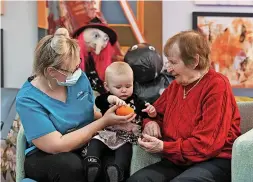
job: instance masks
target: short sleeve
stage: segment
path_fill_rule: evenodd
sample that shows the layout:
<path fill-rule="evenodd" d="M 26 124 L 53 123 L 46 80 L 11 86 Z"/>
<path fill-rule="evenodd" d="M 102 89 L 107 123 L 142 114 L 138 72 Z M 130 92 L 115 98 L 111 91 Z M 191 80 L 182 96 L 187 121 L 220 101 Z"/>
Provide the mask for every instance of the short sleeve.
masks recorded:
<path fill-rule="evenodd" d="M 56 129 L 51 121 L 48 116 L 47 112 L 39 103 L 34 100 L 27 98 L 25 98 L 21 97 L 23 98 L 18 98 L 16 101 L 16 110 L 20 117 L 22 125 L 23 125 L 26 137 L 28 142 L 30 142 L 33 140 L 52 132 L 56 131 Z"/>

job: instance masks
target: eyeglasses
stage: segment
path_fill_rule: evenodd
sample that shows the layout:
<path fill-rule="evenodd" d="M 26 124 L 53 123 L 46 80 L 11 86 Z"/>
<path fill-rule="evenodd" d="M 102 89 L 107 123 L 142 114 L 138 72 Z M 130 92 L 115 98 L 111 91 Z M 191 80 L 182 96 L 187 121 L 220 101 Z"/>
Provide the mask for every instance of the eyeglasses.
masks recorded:
<path fill-rule="evenodd" d="M 80 66 L 81 62 L 76 66 L 77 67 L 73 70 L 75 71 L 71 71 L 60 68 L 55 68 L 58 70 L 66 72 L 72 75 L 74 74 L 74 72 L 78 70 Z"/>

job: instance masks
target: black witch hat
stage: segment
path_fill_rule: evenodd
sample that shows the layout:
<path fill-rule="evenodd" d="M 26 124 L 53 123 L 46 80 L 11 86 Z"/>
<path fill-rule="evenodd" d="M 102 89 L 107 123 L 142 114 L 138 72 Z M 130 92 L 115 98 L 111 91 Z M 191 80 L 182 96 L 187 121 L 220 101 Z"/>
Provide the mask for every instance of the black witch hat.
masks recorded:
<path fill-rule="evenodd" d="M 117 36 L 116 32 L 112 29 L 106 24 L 102 23 L 102 21 L 97 17 L 96 17 L 94 18 L 87 24 L 79 28 L 75 31 L 74 30 L 73 37 L 75 38 L 79 36 L 79 34 L 80 34 L 87 28 L 96 28 L 102 31 L 108 35 L 109 36 L 109 40 L 112 46 L 113 45 L 115 44 L 117 40 Z"/>

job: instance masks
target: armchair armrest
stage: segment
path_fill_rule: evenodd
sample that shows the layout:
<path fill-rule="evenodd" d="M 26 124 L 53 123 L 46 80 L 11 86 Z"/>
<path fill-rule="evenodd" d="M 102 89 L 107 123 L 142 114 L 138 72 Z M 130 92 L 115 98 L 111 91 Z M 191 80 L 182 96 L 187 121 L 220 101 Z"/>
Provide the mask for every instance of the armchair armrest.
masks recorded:
<path fill-rule="evenodd" d="M 147 166 L 160 161 L 161 159 L 159 155 L 151 154 L 145 151 L 137 145 L 133 145 L 133 151 L 131 163 L 130 170 L 130 175 L 134 174 L 134 173 L 143 168 Z"/>
<path fill-rule="evenodd" d="M 16 182 L 18 182 L 23 181 L 21 180 L 25 178 L 24 164 L 25 156 L 26 143 L 26 139 L 24 134 L 24 130 L 22 126 L 22 124 L 18 133 L 17 139 L 16 156 Z"/>
<path fill-rule="evenodd" d="M 232 156 L 232 182 L 248 182 L 252 181 L 253 177 L 253 172 L 252 174 L 253 166 L 253 129 L 252 129 L 249 131 L 237 138 L 233 145 Z"/>

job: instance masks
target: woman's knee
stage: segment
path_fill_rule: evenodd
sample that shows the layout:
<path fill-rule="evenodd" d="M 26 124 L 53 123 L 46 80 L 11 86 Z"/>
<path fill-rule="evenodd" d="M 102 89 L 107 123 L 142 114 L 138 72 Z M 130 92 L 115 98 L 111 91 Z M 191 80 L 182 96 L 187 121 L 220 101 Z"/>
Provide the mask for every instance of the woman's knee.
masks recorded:
<path fill-rule="evenodd" d="M 81 159 L 78 155 L 68 152 L 70 153 L 61 153 L 56 155 L 58 155 L 57 157 L 58 161 L 52 167 L 50 172 L 49 173 L 49 178 L 53 181 L 55 181 L 51 179 L 56 179 L 61 182 L 66 182 L 71 181 L 76 182 L 80 182 L 85 180 L 83 164 Z"/>
<path fill-rule="evenodd" d="M 83 181 L 84 179 L 84 171 L 82 162 L 81 158 L 77 155 L 73 153 L 69 152 L 70 153 L 62 153 L 51 155 L 49 154 L 40 156 L 35 154 L 25 162 L 25 169 L 27 177 L 29 177 L 37 181 L 53 181 L 66 182 L 71 181 L 76 182 Z"/>
<path fill-rule="evenodd" d="M 65 169 L 69 174 L 72 173 L 83 172 L 84 168 L 83 169 L 83 164 L 81 158 L 76 154 L 70 152 L 66 152 L 66 153 L 55 154 L 58 155 L 57 159 L 58 159 L 54 165 L 59 169 L 64 171 Z"/>

